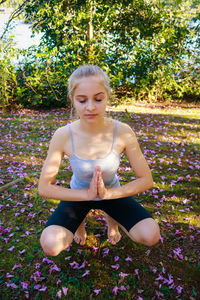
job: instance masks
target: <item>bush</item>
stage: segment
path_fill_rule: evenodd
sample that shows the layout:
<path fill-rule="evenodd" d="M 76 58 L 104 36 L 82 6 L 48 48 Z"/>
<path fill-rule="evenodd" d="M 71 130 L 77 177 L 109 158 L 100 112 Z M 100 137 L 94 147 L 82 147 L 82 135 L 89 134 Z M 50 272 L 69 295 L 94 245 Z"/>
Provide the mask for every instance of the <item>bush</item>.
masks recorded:
<path fill-rule="evenodd" d="M 9 106 L 13 106 L 17 101 L 18 100 L 15 95 L 17 87 L 16 71 L 14 62 L 14 58 L 16 58 L 17 52 L 15 48 L 15 44 L 13 42 L 12 38 L 10 38 L 3 41 L 0 40 L 0 106 L 1 108 L 5 108 Z"/>

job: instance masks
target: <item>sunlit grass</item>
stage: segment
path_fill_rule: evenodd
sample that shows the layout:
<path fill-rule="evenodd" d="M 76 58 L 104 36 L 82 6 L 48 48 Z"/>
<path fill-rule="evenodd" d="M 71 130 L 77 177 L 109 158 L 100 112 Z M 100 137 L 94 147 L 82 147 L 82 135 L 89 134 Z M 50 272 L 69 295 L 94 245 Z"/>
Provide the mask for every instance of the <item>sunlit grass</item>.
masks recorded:
<path fill-rule="evenodd" d="M 134 243 L 120 230 L 122 234 L 122 240 L 116 245 L 111 245 L 107 239 L 107 230 L 102 211 L 91 211 L 86 220 L 87 238 L 85 247 L 74 244 L 57 257 L 48 257 L 51 262 L 44 261 L 48 258 L 42 251 L 39 241 L 41 233 L 48 218 L 59 202 L 53 199 L 46 200 L 38 195 L 37 187 L 42 165 L 46 156 L 50 139 L 55 130 L 69 122 L 69 113 L 65 110 L 46 112 L 23 110 L 14 114 L 0 115 L 3 128 L 2 135 L 1 186 L 20 177 L 25 179 L 3 192 L 0 204 L 0 250 L 1 254 L 0 269 L 0 291 L 2 299 L 56 299 L 60 297 L 64 299 L 139 299 L 199 299 L 200 257 L 199 247 L 200 243 L 200 200 L 199 157 L 200 153 L 199 140 L 199 130 L 200 108 L 196 106 L 180 107 L 161 105 L 136 103 L 131 106 L 122 106 L 111 109 L 110 114 L 113 118 L 128 123 L 134 130 L 153 174 L 154 188 L 134 197 L 149 210 L 161 228 L 161 242 L 153 247 L 148 247 Z M 56 184 L 68 187 L 72 173 L 66 156 L 64 157 L 61 167 L 56 179 Z M 135 174 L 130 168 L 126 155 L 121 158 L 119 173 L 122 185 L 135 178 Z M 78 268 L 72 268 L 73 261 L 78 264 Z M 64 295 L 63 289 L 68 288 L 67 296 Z M 170 285 L 169 276 L 173 277 Z M 79 268 L 84 263 L 83 267 Z"/>

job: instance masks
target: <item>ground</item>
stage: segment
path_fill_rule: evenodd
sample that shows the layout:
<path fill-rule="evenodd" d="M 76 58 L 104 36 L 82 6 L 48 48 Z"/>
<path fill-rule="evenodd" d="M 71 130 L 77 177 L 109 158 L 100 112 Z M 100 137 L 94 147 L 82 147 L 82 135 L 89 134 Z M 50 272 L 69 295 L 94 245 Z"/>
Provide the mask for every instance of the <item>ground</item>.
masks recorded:
<path fill-rule="evenodd" d="M 47 111 L 19 110 L 12 113 L 1 113 L 1 186 L 18 178 L 23 178 L 20 182 L 3 191 L 0 203 L 0 252 L 1 256 L 0 267 L 0 292 L 2 299 L 96 299 L 200 299 L 200 196 L 199 189 L 200 185 L 199 172 L 200 141 L 199 137 L 200 127 L 200 107 L 194 104 L 183 105 L 173 104 L 156 104 L 138 103 L 133 105 L 110 108 L 108 113 L 114 118 L 128 123 L 135 132 L 144 154 L 152 171 L 154 182 L 154 188 L 134 197 L 148 209 L 159 224 L 161 229 L 161 240 L 156 246 L 148 247 L 134 243 L 122 233 L 122 240 L 116 245 L 110 244 L 107 239 L 107 230 L 102 211 L 90 211 L 86 221 L 86 227 L 88 235 L 86 243 L 83 247 L 74 243 L 57 257 L 48 257 L 43 253 L 39 243 L 39 237 L 46 221 L 58 202 L 52 199 L 46 200 L 39 196 L 37 191 L 38 179 L 47 151 L 50 139 L 55 130 L 69 122 L 69 113 L 67 109 L 63 109 Z M 121 164 L 118 175 L 122 185 L 134 178 L 134 174 L 130 168 L 125 153 L 121 157 Z M 72 172 L 65 156 L 56 180 L 56 184 L 68 186 Z"/>

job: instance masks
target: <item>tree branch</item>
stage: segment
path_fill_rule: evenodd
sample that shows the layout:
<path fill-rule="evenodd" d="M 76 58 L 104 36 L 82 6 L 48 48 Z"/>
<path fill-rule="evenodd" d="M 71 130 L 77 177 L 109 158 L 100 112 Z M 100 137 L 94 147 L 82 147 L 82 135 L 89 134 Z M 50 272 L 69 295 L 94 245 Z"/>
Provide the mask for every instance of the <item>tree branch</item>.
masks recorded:
<path fill-rule="evenodd" d="M 25 179 L 29 178 L 30 176 L 34 176 L 38 174 L 39 173 L 35 172 L 31 174 L 23 177 L 21 178 L 19 178 L 2 186 L 0 188 L 0 192 L 2 192 L 14 185 L 19 182 L 24 180 Z"/>
<path fill-rule="evenodd" d="M 1 39 L 3 39 L 4 36 L 8 30 L 9 27 L 12 21 L 20 15 L 23 11 L 23 9 L 27 1 L 28 0 L 25 0 L 20 6 L 13 11 L 6 25 L 6 27 L 3 33 L 0 38 Z M 6 1 L 8 0 L 2 0 L 0 4 Z"/>
<path fill-rule="evenodd" d="M 0 3 L 0 5 L 7 1 L 8 0 L 2 0 Z"/>

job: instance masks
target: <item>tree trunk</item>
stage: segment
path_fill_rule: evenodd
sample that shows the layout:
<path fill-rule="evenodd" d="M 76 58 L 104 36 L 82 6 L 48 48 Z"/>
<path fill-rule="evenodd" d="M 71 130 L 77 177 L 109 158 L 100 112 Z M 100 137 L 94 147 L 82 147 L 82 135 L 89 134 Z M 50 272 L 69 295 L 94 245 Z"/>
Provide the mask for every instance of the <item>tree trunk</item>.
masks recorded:
<path fill-rule="evenodd" d="M 90 0 L 88 2 L 89 9 L 88 7 L 89 11 L 89 17 L 88 28 L 88 32 L 87 34 L 89 42 L 88 51 L 88 63 L 92 63 L 93 61 L 93 47 L 92 43 L 93 39 L 93 2 L 94 1 Z"/>

